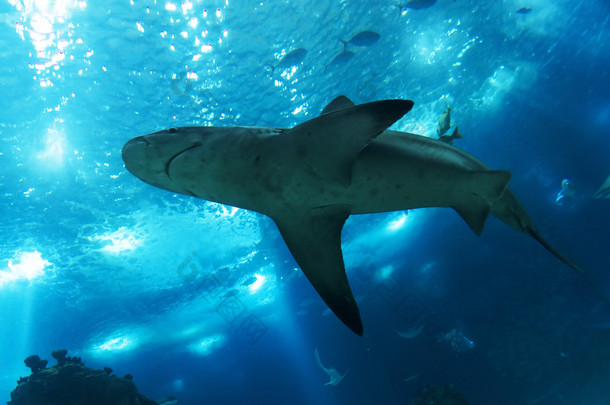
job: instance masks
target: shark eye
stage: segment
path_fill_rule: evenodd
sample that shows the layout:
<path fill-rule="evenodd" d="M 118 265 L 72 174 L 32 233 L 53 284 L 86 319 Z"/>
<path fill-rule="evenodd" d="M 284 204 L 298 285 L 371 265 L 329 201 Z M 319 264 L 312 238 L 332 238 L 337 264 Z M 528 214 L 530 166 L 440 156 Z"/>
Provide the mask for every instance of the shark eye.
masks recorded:
<path fill-rule="evenodd" d="M 177 131 L 177 129 L 175 128 L 170 128 L 168 131 L 171 133 L 176 133 Z"/>

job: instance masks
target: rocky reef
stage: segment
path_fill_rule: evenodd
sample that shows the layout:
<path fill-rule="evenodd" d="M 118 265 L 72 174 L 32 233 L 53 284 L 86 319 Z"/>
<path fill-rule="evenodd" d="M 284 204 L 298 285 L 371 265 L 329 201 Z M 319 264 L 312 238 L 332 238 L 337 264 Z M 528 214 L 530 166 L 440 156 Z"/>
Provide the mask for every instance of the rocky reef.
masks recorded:
<path fill-rule="evenodd" d="M 67 349 L 53 351 L 52 356 L 57 361 L 57 365 L 47 368 L 47 360 L 41 360 L 39 356 L 35 355 L 30 356 L 24 360 L 25 365 L 31 369 L 32 373 L 29 377 L 23 377 L 19 379 L 17 387 L 11 393 L 11 400 L 6 405 L 109 405 L 158 405 L 158 403 L 147 398 L 138 392 L 130 374 L 120 377 L 112 374 L 112 370 L 106 366 L 102 371 L 86 367 L 79 357 L 66 357 Z"/>

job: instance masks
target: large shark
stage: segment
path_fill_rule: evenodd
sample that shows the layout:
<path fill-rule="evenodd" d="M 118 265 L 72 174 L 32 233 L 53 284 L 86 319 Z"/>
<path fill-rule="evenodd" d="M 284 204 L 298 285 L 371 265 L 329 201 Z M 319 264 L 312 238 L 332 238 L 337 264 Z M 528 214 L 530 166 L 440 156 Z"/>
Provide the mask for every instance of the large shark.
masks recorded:
<path fill-rule="evenodd" d="M 450 145 L 424 136 L 386 129 L 411 109 L 414 102 L 407 100 L 386 100 L 357 105 L 341 95 L 331 102 L 319 116 L 289 129 L 257 127 L 190 127 L 174 128 L 134 138 L 124 145 L 122 155 L 127 169 L 143 181 L 166 190 L 262 213 L 273 219 L 293 256 L 313 286 L 332 311 L 356 334 L 363 335 L 363 328 L 358 307 L 348 283 L 341 250 L 341 230 L 350 214 L 376 213 L 427 207 L 450 207 L 457 211 L 475 233 L 479 236 L 490 213 L 517 230 L 531 236 L 567 265 L 578 269 L 543 239 L 524 208 L 507 185 L 511 177 L 509 172 L 492 170 L 471 155 Z"/>

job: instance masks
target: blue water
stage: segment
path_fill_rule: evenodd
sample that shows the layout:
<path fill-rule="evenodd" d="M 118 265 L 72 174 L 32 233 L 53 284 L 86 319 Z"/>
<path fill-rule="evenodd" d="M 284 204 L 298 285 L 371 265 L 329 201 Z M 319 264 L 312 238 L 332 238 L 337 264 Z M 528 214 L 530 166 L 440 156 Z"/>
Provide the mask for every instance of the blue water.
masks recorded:
<path fill-rule="evenodd" d="M 558 404 L 610 404 L 610 244 L 610 201 L 589 198 L 610 173 L 610 4 L 604 0 L 438 1 L 431 7 L 418 10 L 399 8 L 391 1 L 280 1 L 106 2 L 9 0 L 0 2 L 0 220 L 0 401 L 7 401 L 18 377 L 30 374 L 22 359 L 33 353 L 50 360 L 50 351 L 64 347 L 93 367 L 110 366 L 118 376 L 131 373 L 139 390 L 152 399 L 173 395 L 185 405 L 245 403 L 280 404 L 410 404 L 418 389 L 428 384 L 455 384 L 473 405 Z M 455 143 L 493 167 L 513 172 L 511 185 L 548 241 L 586 271 L 581 275 L 557 260 L 534 241 L 492 218 L 479 239 L 452 209 L 430 209 L 350 218 L 343 231 L 343 249 L 349 279 L 362 314 L 365 336 L 356 336 L 330 313 L 295 264 L 271 220 L 257 214 L 173 194 L 142 183 L 124 169 L 120 151 L 130 138 L 170 127 L 193 125 L 289 127 L 315 117 L 329 101 L 342 93 L 358 103 L 390 98 L 408 98 L 416 105 L 394 128 L 434 137 L 439 115 L 449 106 L 464 138 Z M 377 32 L 381 39 L 367 46 L 347 45 L 354 56 L 329 65 L 344 50 L 342 42 L 365 30 Z M 316 346 L 324 365 L 348 374 L 338 386 L 324 386 L 328 378 L 314 361 Z M 563 207 L 554 203 L 563 178 L 571 179 L 577 194 Z M 403 338 L 397 334 L 424 326 L 416 337 Z M 290 59 L 281 58 L 299 47 L 307 50 Z M 524 5 L 533 9 L 527 14 L 515 13 Z"/>

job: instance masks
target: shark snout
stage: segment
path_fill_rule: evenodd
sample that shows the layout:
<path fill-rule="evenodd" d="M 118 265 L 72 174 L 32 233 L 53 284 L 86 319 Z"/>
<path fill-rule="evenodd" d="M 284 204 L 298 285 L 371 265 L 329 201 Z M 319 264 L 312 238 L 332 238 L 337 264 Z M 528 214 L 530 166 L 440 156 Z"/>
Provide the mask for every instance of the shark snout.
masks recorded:
<path fill-rule="evenodd" d="M 140 136 L 130 140 L 123 146 L 122 151 L 122 156 L 124 161 L 127 167 L 130 163 L 135 162 L 141 158 L 145 152 L 145 149 L 149 144 L 145 136 Z"/>
<path fill-rule="evenodd" d="M 176 142 L 176 136 L 167 130 L 155 133 L 136 137 L 126 142 L 122 149 L 122 156 L 126 169 L 132 174 L 145 182 L 169 191 L 188 194 L 188 192 L 178 185 L 173 182 L 168 173 L 168 169 L 172 159 L 193 145 L 192 143 L 185 139 L 181 142 Z"/>

